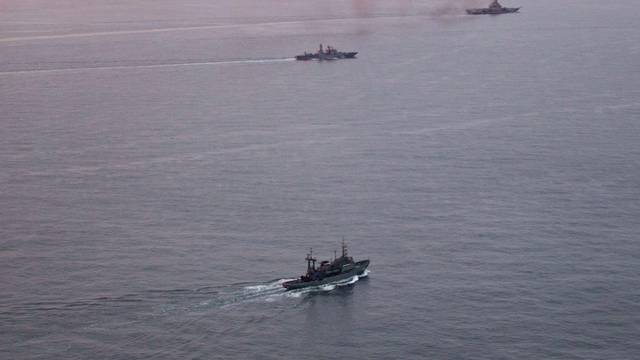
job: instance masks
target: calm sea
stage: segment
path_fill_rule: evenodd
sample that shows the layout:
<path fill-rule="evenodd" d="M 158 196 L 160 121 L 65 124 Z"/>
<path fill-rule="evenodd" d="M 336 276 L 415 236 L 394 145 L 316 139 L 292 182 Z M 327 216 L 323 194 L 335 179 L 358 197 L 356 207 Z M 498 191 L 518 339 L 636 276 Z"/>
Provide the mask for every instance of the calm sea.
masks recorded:
<path fill-rule="evenodd" d="M 0 4 L 0 359 L 635 359 L 640 351 L 640 4 L 634 0 L 504 0 L 506 6 L 523 6 L 519 15 L 465 16 L 464 6 L 487 5 L 482 1 L 278 0 L 32 1 L 7 0 Z M 330 258 L 344 236 L 355 259 L 370 258 L 370 274 L 347 285 L 287 293 L 279 284 L 305 271 L 304 257 L 310 246 L 321 259 Z M 292 57 L 321 43 L 359 53 L 358 59 L 329 62 L 295 62 Z"/>

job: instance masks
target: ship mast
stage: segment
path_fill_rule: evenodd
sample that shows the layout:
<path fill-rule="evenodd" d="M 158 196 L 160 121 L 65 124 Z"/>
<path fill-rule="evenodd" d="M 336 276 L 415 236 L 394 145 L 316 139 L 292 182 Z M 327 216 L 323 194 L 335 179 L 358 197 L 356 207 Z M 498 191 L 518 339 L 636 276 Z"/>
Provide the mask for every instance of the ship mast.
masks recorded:
<path fill-rule="evenodd" d="M 308 254 L 307 255 L 305 259 L 307 261 L 308 265 L 307 272 L 310 273 L 311 271 L 315 271 L 315 264 L 317 260 L 316 258 L 313 258 L 312 248 L 310 248 L 310 253 Z"/>
<path fill-rule="evenodd" d="M 344 238 L 343 236 L 342 243 L 342 257 L 346 257 L 347 255 L 347 246 L 345 242 Z"/>

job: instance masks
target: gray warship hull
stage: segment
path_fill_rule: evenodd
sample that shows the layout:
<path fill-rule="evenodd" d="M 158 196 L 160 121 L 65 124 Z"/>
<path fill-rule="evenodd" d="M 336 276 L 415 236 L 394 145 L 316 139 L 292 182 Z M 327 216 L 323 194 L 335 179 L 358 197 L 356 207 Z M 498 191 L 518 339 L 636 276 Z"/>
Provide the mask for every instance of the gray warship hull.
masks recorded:
<path fill-rule="evenodd" d="M 332 276 L 327 276 L 320 279 L 314 280 L 306 281 L 299 279 L 285 282 L 281 285 L 288 290 L 292 290 L 320 286 L 336 282 L 348 279 L 354 276 L 361 275 L 365 272 L 369 264 L 369 260 L 363 260 L 355 263 L 353 265 L 348 271 L 344 271 Z"/>
<path fill-rule="evenodd" d="M 295 59 L 301 61 L 315 60 L 324 61 L 328 61 L 342 59 L 351 59 L 355 58 L 358 52 L 347 52 L 339 51 L 331 46 L 327 46 L 326 50 L 321 43 L 319 47 L 315 53 L 311 53 L 305 52 L 304 54 L 295 56 Z"/>
<path fill-rule="evenodd" d="M 297 55 L 295 58 L 300 61 L 317 60 L 323 61 L 324 60 L 350 59 L 354 59 L 359 52 L 338 52 L 330 54 L 308 53 L 301 55 Z"/>
<path fill-rule="evenodd" d="M 496 15 L 501 14 L 514 13 L 518 12 L 520 8 L 479 8 L 475 9 L 468 9 L 466 10 L 467 14 L 472 15 Z"/>

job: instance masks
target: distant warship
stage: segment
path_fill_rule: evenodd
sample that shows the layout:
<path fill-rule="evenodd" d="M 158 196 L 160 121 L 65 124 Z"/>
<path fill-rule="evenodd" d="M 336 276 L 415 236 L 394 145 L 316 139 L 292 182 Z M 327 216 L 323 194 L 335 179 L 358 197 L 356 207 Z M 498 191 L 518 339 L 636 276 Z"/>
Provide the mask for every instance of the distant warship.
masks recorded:
<path fill-rule="evenodd" d="M 307 262 L 307 272 L 298 279 L 285 282 L 282 285 L 288 290 L 299 289 L 308 287 L 324 285 L 330 283 L 350 278 L 357 275 L 362 275 L 365 271 L 369 264 L 369 259 L 354 262 L 353 258 L 348 256 L 347 251 L 347 247 L 343 239 L 342 246 L 342 256 L 338 257 L 334 256 L 334 260 L 330 262 L 328 261 L 322 261 L 316 269 L 316 263 L 317 259 L 313 257 L 312 248 L 305 258 Z"/>
<path fill-rule="evenodd" d="M 488 8 L 483 8 L 467 9 L 466 12 L 471 15 L 493 15 L 518 12 L 520 8 L 510 8 L 504 7 L 498 3 L 498 0 L 494 0 L 489 6 Z"/>
<path fill-rule="evenodd" d="M 304 54 L 296 56 L 296 60 L 300 60 L 304 61 L 309 60 L 332 60 L 341 59 L 354 58 L 358 52 L 341 52 L 330 46 L 327 46 L 325 50 L 322 44 L 320 44 L 318 51 L 314 53 L 310 53 L 304 52 Z"/>

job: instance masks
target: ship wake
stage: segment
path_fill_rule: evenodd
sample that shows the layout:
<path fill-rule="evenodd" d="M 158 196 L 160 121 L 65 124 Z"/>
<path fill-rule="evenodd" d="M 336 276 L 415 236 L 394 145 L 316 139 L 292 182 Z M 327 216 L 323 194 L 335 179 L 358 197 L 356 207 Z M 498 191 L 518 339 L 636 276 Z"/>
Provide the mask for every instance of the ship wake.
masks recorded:
<path fill-rule="evenodd" d="M 92 66 L 60 68 L 38 69 L 31 69 L 7 71 L 0 71 L 0 76 L 37 74 L 59 73 L 96 71 L 143 69 L 154 69 L 180 67 L 197 67 L 208 66 L 262 64 L 277 63 L 293 61 L 296 58 L 265 58 L 261 59 L 245 59 L 225 60 L 179 62 L 143 64 L 133 64 L 111 65 L 97 64 Z"/>
<path fill-rule="evenodd" d="M 285 282 L 293 280 L 294 279 L 278 279 L 259 284 L 239 284 L 217 294 L 215 298 L 201 303 L 201 305 L 226 307 L 249 302 L 272 302 L 283 299 L 290 298 L 299 298 L 306 295 L 312 295 L 316 293 L 325 293 L 333 291 L 339 288 L 349 286 L 368 276 L 370 270 L 366 270 L 363 274 L 353 276 L 342 280 L 321 285 L 287 291 L 282 285 Z"/>
<path fill-rule="evenodd" d="M 341 280 L 317 286 L 313 286 L 300 289 L 287 290 L 281 285 L 285 282 L 293 280 L 288 278 L 276 279 L 261 283 L 239 283 L 223 286 L 207 286 L 192 290 L 173 291 L 169 290 L 156 290 L 149 294 L 158 297 L 164 297 L 164 302 L 156 298 L 154 302 L 162 303 L 161 311 L 166 313 L 178 311 L 202 311 L 213 308 L 224 308 L 253 303 L 255 304 L 279 302 L 288 299 L 293 299 L 320 294 L 326 294 L 354 284 L 369 275 L 369 269 L 362 274 Z"/>
<path fill-rule="evenodd" d="M 360 280 L 367 277 L 370 272 L 369 270 L 365 270 L 362 274 L 353 276 L 349 278 L 326 284 L 299 289 L 287 291 L 284 295 L 288 297 L 296 298 L 300 297 L 306 294 L 311 294 L 321 292 L 329 292 L 341 287 L 349 286 L 354 284 Z"/>

